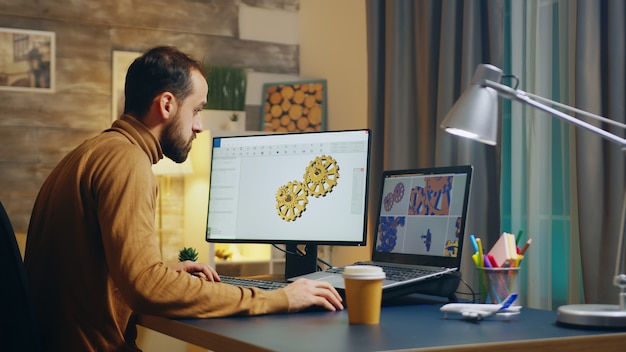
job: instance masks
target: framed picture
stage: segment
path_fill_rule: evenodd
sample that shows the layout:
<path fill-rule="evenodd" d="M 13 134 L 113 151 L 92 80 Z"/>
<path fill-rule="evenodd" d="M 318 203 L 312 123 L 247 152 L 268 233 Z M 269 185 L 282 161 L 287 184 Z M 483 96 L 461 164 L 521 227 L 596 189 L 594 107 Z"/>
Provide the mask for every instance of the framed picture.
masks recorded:
<path fill-rule="evenodd" d="M 54 92 L 55 74 L 55 32 L 7 28 L 0 28 L 0 90 L 36 92 Z"/>
<path fill-rule="evenodd" d="M 111 121 L 115 121 L 122 115 L 124 107 L 124 92 L 126 74 L 129 67 L 135 59 L 141 55 L 141 52 L 123 51 L 118 51 L 114 50 L 112 54 L 112 110 Z"/>
<path fill-rule="evenodd" d="M 303 81 L 276 83 L 265 83 L 263 86 L 263 96 L 261 116 L 261 130 L 271 132 L 297 132 L 322 131 L 326 129 L 327 98 L 327 85 L 326 80 L 309 80 Z"/>

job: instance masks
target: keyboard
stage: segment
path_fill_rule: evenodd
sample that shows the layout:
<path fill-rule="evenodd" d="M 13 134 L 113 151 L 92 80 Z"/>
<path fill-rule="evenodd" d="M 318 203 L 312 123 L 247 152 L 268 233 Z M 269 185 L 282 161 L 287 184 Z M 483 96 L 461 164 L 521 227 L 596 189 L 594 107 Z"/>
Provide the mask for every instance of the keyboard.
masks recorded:
<path fill-rule="evenodd" d="M 245 287 L 247 288 L 252 287 L 256 287 L 260 289 L 267 290 L 275 290 L 284 287 L 289 283 L 265 280 L 253 279 L 241 278 L 228 276 L 224 276 L 220 275 L 221 282 L 237 286 Z"/>
<path fill-rule="evenodd" d="M 395 281 L 404 281 L 439 273 L 441 272 L 441 268 L 420 267 L 408 268 L 401 268 L 390 266 L 378 265 L 382 267 L 387 279 Z"/>
<path fill-rule="evenodd" d="M 377 263 L 376 266 L 382 267 L 385 274 L 386 279 L 393 281 L 405 281 L 417 278 L 434 274 L 440 272 L 440 268 L 422 267 L 417 266 L 415 267 L 401 267 L 389 266 L 382 264 Z M 336 268 L 327 269 L 326 272 L 334 273 L 338 274 L 342 274 L 344 267 L 334 267 Z"/>

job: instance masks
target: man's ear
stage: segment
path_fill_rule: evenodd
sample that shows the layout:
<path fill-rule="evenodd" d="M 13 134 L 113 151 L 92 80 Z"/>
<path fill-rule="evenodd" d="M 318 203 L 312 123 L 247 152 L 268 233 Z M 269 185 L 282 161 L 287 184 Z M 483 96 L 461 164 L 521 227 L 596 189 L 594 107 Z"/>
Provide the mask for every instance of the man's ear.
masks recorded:
<path fill-rule="evenodd" d="M 159 100 L 159 108 L 161 115 L 164 119 L 168 119 L 176 114 L 177 104 L 176 100 L 172 93 L 168 92 L 163 92 L 159 97 L 158 102 Z"/>

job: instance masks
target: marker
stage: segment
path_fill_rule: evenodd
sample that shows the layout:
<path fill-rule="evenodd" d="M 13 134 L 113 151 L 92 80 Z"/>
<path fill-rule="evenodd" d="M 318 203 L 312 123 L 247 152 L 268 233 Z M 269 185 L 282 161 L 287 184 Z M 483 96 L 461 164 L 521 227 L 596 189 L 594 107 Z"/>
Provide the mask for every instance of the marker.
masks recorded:
<path fill-rule="evenodd" d="M 520 241 L 523 231 L 521 230 L 519 230 L 516 238 L 516 245 L 518 245 Z"/>
<path fill-rule="evenodd" d="M 480 261 L 481 265 L 481 267 L 484 266 L 483 259 L 483 250 L 480 238 L 477 238 L 475 239 L 478 250 L 478 257 Z"/>
<path fill-rule="evenodd" d="M 492 266 L 488 258 L 488 256 L 489 255 L 485 254 L 483 256 L 483 262 L 485 267 L 488 268 L 492 268 Z"/>
<path fill-rule="evenodd" d="M 478 253 L 474 253 L 473 255 L 472 253 L 472 258 L 476 266 L 476 267 L 480 267 L 480 263 L 481 264 L 478 258 Z"/>
<path fill-rule="evenodd" d="M 492 254 L 487 254 L 488 259 L 490 263 L 493 268 L 497 268 L 498 266 L 498 265 L 495 259 Z"/>
<path fill-rule="evenodd" d="M 470 236 L 470 239 L 475 251 L 475 253 L 478 253 L 479 251 L 475 236 L 472 233 Z"/>

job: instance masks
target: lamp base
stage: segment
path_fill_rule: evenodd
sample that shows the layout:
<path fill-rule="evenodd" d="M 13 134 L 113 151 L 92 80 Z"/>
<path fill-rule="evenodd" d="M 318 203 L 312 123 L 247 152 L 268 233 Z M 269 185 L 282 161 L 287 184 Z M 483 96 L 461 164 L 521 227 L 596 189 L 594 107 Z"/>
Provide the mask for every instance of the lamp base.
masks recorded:
<path fill-rule="evenodd" d="M 565 305 L 558 308 L 557 313 L 557 322 L 560 323 L 574 326 L 592 328 L 605 328 L 626 329 L 626 310 L 621 310 L 619 305 L 588 304 L 578 304 L 576 305 Z"/>

